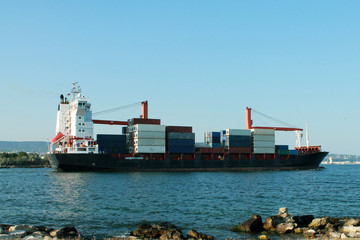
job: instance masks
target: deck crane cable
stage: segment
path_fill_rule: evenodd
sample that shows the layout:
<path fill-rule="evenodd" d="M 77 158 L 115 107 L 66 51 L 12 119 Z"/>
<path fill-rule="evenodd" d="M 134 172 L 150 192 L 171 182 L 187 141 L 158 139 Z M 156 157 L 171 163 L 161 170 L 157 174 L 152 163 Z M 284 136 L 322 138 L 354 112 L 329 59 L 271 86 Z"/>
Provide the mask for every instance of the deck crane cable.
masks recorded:
<path fill-rule="evenodd" d="M 92 114 L 95 116 L 101 115 L 117 111 L 126 109 L 137 106 L 143 102 L 137 102 L 135 103 L 123 106 L 110 109 L 102 111 L 100 111 Z"/>
<path fill-rule="evenodd" d="M 292 125 L 277 119 L 262 113 L 253 109 L 252 110 L 252 111 L 262 116 L 272 120 L 281 124 L 288 127 L 292 127 L 294 128 L 296 127 Z"/>

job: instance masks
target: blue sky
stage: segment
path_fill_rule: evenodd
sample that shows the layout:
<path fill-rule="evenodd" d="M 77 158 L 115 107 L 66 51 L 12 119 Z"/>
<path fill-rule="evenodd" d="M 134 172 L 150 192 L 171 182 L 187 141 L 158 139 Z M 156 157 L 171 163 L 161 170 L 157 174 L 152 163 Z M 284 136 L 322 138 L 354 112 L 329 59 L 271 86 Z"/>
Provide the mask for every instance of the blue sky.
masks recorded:
<path fill-rule="evenodd" d="M 192 125 L 198 141 L 203 140 L 203 132 L 231 128 L 245 128 L 245 106 L 249 107 L 303 129 L 307 120 L 310 128 L 310 143 L 333 153 L 360 154 L 360 130 L 359 126 L 360 112 L 359 92 L 360 86 L 360 1 L 208 1 L 158 1 L 0 1 L 0 112 L 0 140 L 12 141 L 45 140 L 54 136 L 57 106 L 60 94 L 70 92 L 72 82 L 79 82 L 84 94 L 89 97 L 96 112 L 145 100 L 149 100 L 149 117 L 162 119 L 162 123 L 168 125 Z M 132 109 L 101 116 L 104 119 L 124 120 L 141 114 L 140 106 Z M 295 133 L 277 133 L 277 143 L 295 145 Z M 253 114 L 254 125 L 279 125 Z M 121 132 L 119 127 L 95 126 L 97 132 Z"/>

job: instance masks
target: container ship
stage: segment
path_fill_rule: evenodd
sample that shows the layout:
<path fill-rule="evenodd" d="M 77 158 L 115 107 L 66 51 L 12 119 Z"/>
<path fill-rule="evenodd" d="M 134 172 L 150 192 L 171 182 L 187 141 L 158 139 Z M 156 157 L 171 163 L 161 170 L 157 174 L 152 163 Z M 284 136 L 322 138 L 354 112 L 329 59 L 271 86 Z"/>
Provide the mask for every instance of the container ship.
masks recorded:
<path fill-rule="evenodd" d="M 140 118 L 132 118 L 126 121 L 95 120 L 92 116 L 91 104 L 86 97 L 82 95 L 81 90 L 77 83 L 73 83 L 70 100 L 61 95 L 57 113 L 56 136 L 51 140 L 49 157 L 52 168 L 59 171 L 120 171 L 127 172 L 156 171 L 177 172 L 196 171 L 239 171 L 274 170 L 307 169 L 316 169 L 328 153 L 321 150 L 321 146 L 308 146 L 303 147 L 299 145 L 291 150 L 288 145 L 275 145 L 275 132 L 280 131 L 295 131 L 299 133 L 304 129 L 277 127 L 257 127 L 252 125 L 251 114 L 251 108 L 246 108 L 246 129 L 227 129 L 219 131 L 211 131 L 204 133 L 204 143 L 195 143 L 195 135 L 191 126 L 166 126 L 161 124 L 161 119 L 148 119 L 148 101 L 141 102 L 142 108 L 142 114 Z M 97 134 L 95 140 L 93 132 L 94 124 L 122 125 L 122 134 Z"/>

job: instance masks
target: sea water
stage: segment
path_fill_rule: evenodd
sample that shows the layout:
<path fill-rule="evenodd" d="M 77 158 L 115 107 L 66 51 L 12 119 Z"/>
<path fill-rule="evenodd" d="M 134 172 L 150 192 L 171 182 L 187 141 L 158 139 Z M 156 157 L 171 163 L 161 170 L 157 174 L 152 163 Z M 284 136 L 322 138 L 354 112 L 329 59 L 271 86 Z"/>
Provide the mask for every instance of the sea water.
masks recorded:
<path fill-rule="evenodd" d="M 281 171 L 229 172 L 153 173 L 112 173 L 78 172 L 71 173 L 57 172 L 50 169 L 0 169 L 0 224 L 25 224 L 40 225 L 57 228 L 67 225 L 74 225 L 82 235 L 99 237 L 126 235 L 142 223 L 152 224 L 163 221 L 167 221 L 179 227 L 185 235 L 188 230 L 193 229 L 214 236 L 218 239 L 232 238 L 245 239 L 252 236 L 230 232 L 232 226 L 248 219 L 253 214 L 261 215 L 263 219 L 276 214 L 279 207 L 287 207 L 292 215 L 306 215 L 338 217 L 360 217 L 360 165 L 327 165 L 322 170 Z"/>

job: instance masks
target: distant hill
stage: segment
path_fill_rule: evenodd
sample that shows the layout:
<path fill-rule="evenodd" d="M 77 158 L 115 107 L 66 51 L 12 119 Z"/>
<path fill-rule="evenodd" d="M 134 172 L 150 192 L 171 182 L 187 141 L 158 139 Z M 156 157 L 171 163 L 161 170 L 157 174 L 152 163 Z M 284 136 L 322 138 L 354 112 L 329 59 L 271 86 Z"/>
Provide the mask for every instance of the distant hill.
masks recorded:
<path fill-rule="evenodd" d="M 48 152 L 48 147 L 47 142 L 43 141 L 25 141 L 21 142 L 15 141 L 0 141 L 0 152 L 23 152 L 38 153 L 42 154 Z"/>

